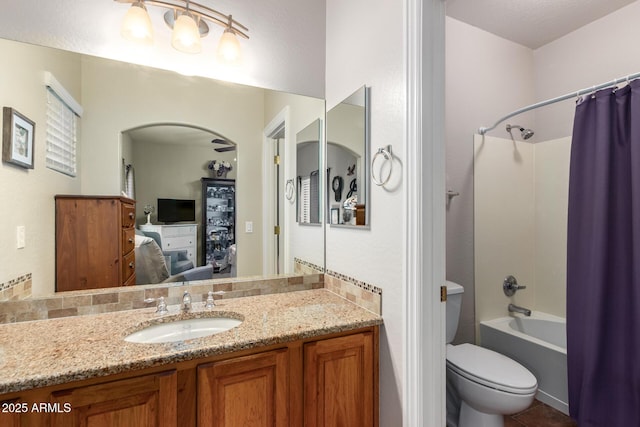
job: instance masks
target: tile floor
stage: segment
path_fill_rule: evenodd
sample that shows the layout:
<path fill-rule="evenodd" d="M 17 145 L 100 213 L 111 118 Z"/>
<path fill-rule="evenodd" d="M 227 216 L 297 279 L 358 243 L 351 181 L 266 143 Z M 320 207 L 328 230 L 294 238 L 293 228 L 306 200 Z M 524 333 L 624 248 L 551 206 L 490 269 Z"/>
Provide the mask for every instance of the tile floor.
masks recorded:
<path fill-rule="evenodd" d="M 534 403 L 527 409 L 517 414 L 509 416 L 505 416 L 504 423 L 504 427 L 577 427 L 577 423 L 568 416 L 541 402 L 534 400 Z"/>

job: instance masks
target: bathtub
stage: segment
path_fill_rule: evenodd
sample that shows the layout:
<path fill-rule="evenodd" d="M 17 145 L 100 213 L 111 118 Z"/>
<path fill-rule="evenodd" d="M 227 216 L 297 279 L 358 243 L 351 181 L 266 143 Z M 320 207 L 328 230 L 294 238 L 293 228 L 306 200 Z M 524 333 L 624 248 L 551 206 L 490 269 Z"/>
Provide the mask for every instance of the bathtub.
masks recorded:
<path fill-rule="evenodd" d="M 505 355 L 517 361 L 530 370 L 537 379 L 539 388 L 536 398 L 541 401 L 568 415 L 567 361 L 566 354 L 566 322 L 563 318 L 540 312 L 533 312 L 531 317 L 506 317 L 480 322 L 480 345 Z"/>

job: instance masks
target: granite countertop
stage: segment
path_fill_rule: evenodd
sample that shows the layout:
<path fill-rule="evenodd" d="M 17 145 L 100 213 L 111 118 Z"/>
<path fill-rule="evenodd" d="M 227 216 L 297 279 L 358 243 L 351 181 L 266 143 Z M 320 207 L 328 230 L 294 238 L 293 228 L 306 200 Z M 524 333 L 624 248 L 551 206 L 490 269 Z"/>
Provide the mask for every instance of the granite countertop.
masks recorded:
<path fill-rule="evenodd" d="M 382 318 L 327 290 L 321 289 L 241 298 L 217 300 L 215 309 L 205 309 L 202 302 L 193 303 L 192 313 L 181 314 L 178 306 L 170 306 L 168 315 L 160 316 L 155 313 L 155 307 L 136 310 L 0 325 L 0 394 L 59 384 L 215 355 L 381 324 Z M 224 332 L 206 337 L 170 343 L 152 344 L 129 343 L 123 340 L 125 336 L 150 324 L 175 318 L 220 316 L 225 313 L 244 320 L 239 326 Z"/>

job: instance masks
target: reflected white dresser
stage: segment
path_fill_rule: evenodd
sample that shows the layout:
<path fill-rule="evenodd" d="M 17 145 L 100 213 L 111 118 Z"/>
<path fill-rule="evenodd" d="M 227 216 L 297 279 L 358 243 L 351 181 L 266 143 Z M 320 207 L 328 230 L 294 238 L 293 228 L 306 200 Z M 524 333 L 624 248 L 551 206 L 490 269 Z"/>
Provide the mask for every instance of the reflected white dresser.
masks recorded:
<path fill-rule="evenodd" d="M 186 250 L 188 259 L 192 262 L 194 266 L 197 266 L 197 224 L 182 224 L 164 225 L 144 224 L 139 226 L 139 229 L 144 232 L 152 232 L 160 234 L 161 248 L 163 251 Z"/>

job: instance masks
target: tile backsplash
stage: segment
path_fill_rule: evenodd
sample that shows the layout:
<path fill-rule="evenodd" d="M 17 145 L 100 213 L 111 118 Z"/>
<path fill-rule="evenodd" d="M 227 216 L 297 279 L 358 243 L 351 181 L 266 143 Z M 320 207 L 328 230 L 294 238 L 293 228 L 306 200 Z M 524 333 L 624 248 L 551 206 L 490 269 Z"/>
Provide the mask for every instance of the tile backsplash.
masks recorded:
<path fill-rule="evenodd" d="M 324 288 L 343 297 L 368 310 L 380 315 L 381 309 L 382 290 L 375 286 L 333 271 L 326 271 L 321 267 L 296 259 L 295 274 L 266 277 L 261 276 L 208 280 L 183 284 L 175 283 L 133 286 L 129 287 L 65 292 L 45 297 L 31 298 L 31 273 L 11 281 L 5 288 L 0 289 L 0 297 L 6 292 L 4 300 L 0 301 L 0 323 L 9 323 L 137 309 L 152 306 L 143 302 L 146 298 L 164 297 L 168 305 L 181 304 L 183 291 L 189 291 L 194 302 L 206 301 L 208 291 L 223 291 L 224 295 L 216 295 L 215 298 L 231 298 Z"/>
<path fill-rule="evenodd" d="M 20 300 L 31 297 L 32 293 L 32 274 L 28 273 L 15 279 L 0 284 L 0 301 L 5 301 L 12 300 L 10 301 Z"/>
<path fill-rule="evenodd" d="M 283 275 L 271 277 L 245 277 L 237 279 L 219 279 L 194 282 L 186 284 L 178 283 L 169 283 L 165 285 L 143 285 L 119 288 L 64 292 L 45 297 L 21 300 L 0 301 L 0 323 L 7 323 L 119 311 L 135 309 L 154 306 L 143 301 L 147 298 L 165 297 L 168 306 L 181 303 L 184 291 L 189 291 L 194 302 L 206 301 L 208 291 L 224 291 L 224 295 L 215 295 L 216 299 L 248 296 L 324 288 L 323 274 L 312 274 L 310 275 Z"/>
<path fill-rule="evenodd" d="M 325 288 L 353 302 L 362 307 L 379 315 L 382 315 L 382 289 L 378 287 L 327 269 L 324 276 L 324 282 Z"/>

